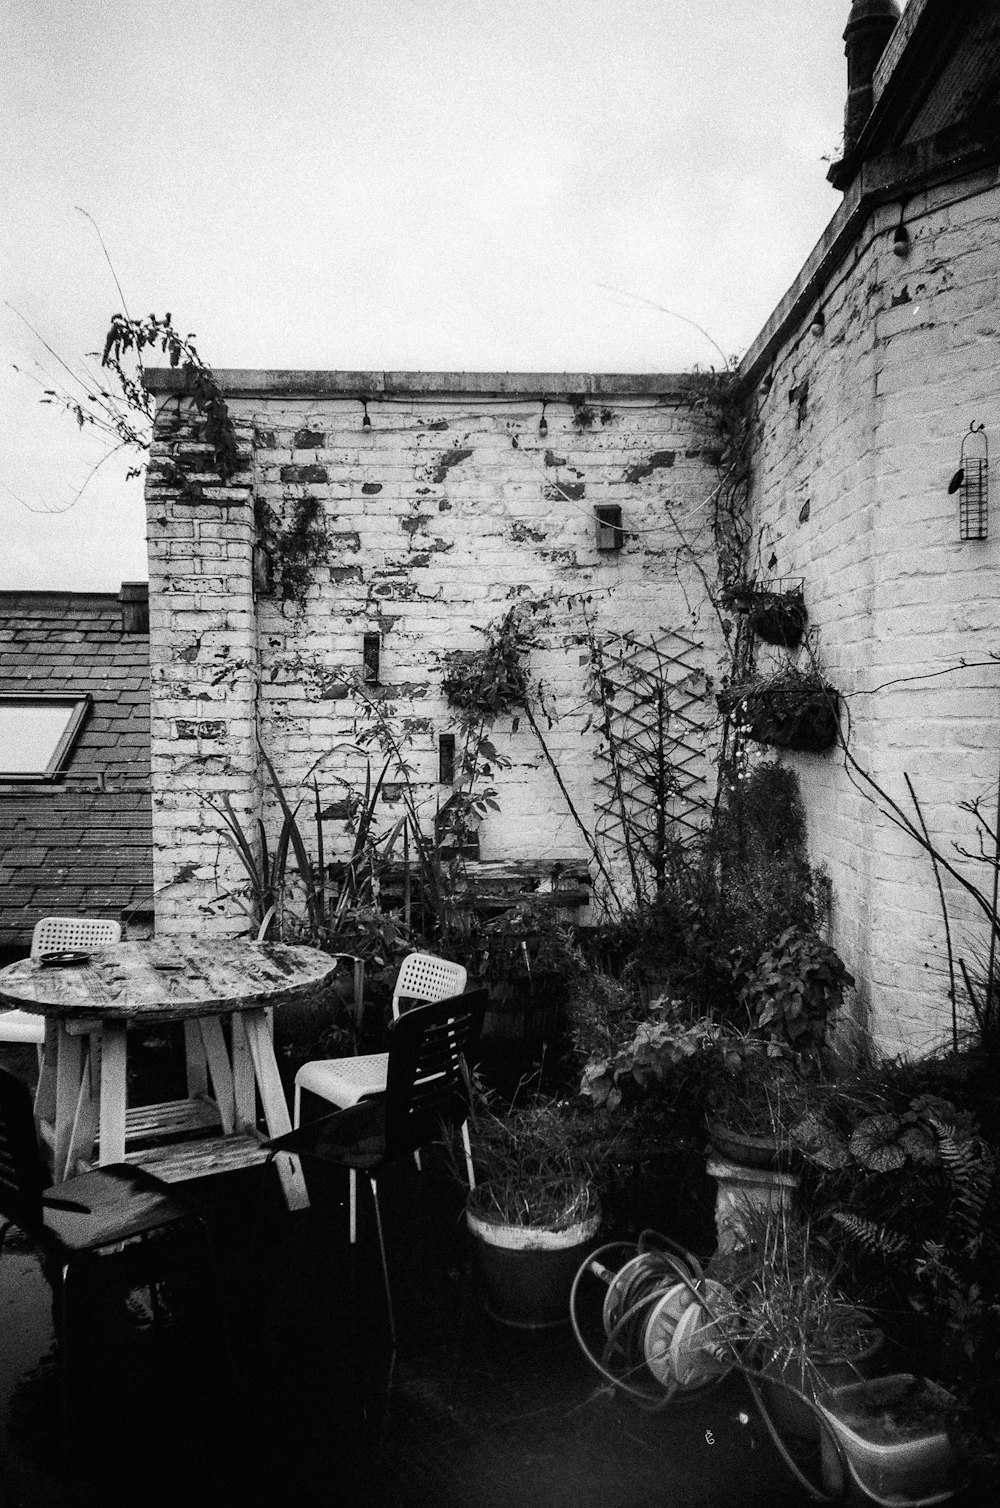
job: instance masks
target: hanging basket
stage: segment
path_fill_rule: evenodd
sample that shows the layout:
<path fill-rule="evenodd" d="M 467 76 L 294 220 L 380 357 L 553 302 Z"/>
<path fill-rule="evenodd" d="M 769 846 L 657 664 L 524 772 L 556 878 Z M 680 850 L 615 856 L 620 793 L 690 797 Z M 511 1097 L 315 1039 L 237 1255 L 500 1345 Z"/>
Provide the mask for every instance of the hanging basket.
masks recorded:
<path fill-rule="evenodd" d="M 738 727 L 755 741 L 777 747 L 809 752 L 823 752 L 836 742 L 839 724 L 839 696 L 835 690 L 817 677 L 804 677 L 795 672 L 768 680 L 729 689 L 719 694 L 717 701 L 721 711 L 731 716 Z"/>
<path fill-rule="evenodd" d="M 779 581 L 766 586 L 750 581 L 738 583 L 727 589 L 722 598 L 723 604 L 747 615 L 754 632 L 765 642 L 789 648 L 797 647 L 801 641 L 807 621 L 802 585 L 798 578 L 784 578 L 794 584 L 786 585 Z"/>
<path fill-rule="evenodd" d="M 768 643 L 793 648 L 799 644 L 805 629 L 807 615 L 802 592 L 782 592 L 760 591 L 755 597 L 749 609 L 749 620 L 757 636 Z"/>

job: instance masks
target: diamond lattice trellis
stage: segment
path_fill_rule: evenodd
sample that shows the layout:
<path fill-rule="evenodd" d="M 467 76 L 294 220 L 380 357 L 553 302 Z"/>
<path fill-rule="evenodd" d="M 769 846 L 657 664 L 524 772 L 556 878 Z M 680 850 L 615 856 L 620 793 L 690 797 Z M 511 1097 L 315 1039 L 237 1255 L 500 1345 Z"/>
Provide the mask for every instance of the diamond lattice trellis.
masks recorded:
<path fill-rule="evenodd" d="M 637 898 L 664 885 L 672 853 L 701 830 L 712 797 L 714 774 L 709 754 L 709 731 L 715 719 L 709 679 L 700 662 L 705 646 L 676 631 L 663 628 L 647 637 L 609 632 L 591 641 L 596 696 L 601 709 L 603 739 L 597 769 L 597 834 L 610 858 L 627 861 Z"/>

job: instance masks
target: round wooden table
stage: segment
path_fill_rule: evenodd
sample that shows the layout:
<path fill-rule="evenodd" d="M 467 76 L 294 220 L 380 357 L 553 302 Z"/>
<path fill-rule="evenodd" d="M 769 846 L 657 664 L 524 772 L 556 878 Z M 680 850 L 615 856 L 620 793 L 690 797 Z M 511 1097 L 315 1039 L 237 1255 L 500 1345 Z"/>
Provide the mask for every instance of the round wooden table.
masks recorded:
<path fill-rule="evenodd" d="M 96 1142 L 98 1164 L 134 1161 L 172 1182 L 264 1161 L 263 1139 L 292 1129 L 274 1052 L 269 1011 L 329 984 L 340 960 L 313 948 L 268 943 L 161 938 L 145 942 L 124 942 L 93 951 L 84 962 L 51 967 L 40 959 L 23 959 L 0 970 L 0 1002 L 46 1016 L 46 1047 L 35 1106 L 41 1134 L 52 1148 L 54 1181 L 60 1181 L 93 1162 Z M 127 1108 L 127 1027 L 182 1021 L 185 1032 L 188 1098 L 153 1106 Z M 299 1161 L 284 1154 L 275 1159 L 290 1209 L 308 1204 Z"/>

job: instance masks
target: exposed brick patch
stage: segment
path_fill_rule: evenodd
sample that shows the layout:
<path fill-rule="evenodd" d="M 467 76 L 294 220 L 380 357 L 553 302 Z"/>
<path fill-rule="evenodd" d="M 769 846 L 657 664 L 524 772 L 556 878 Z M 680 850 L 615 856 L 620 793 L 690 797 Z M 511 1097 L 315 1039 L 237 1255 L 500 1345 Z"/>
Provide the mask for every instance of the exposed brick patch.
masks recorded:
<path fill-rule="evenodd" d="M 280 478 L 282 482 L 297 483 L 327 483 L 328 475 L 326 467 L 313 463 L 302 465 L 283 465 L 280 469 Z"/>
<path fill-rule="evenodd" d="M 444 453 L 431 474 L 431 480 L 436 483 L 444 483 L 449 471 L 473 455 L 473 450 L 469 448 L 461 448 L 457 447 Z"/>
<path fill-rule="evenodd" d="M 677 453 L 673 450 L 659 450 L 652 453 L 646 461 L 634 465 L 625 472 L 625 481 L 635 483 L 652 475 L 656 470 L 672 468 L 675 463 Z"/>
<path fill-rule="evenodd" d="M 226 723 L 222 720 L 197 720 L 177 719 L 175 723 L 177 740 L 219 739 L 226 736 Z"/>

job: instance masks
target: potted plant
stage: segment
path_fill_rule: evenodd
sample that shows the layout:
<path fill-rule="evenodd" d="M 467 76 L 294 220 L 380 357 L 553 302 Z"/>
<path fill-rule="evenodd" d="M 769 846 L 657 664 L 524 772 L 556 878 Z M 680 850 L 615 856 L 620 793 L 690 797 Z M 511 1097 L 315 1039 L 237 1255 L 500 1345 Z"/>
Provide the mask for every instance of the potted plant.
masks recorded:
<path fill-rule="evenodd" d="M 749 1015 L 750 1031 L 742 1038 L 730 1038 L 722 1052 L 723 1071 L 714 1092 L 708 1132 L 718 1152 L 729 1160 L 751 1167 L 769 1168 L 786 1167 L 796 1158 L 796 1148 L 788 1128 L 805 1114 L 808 1078 L 819 1070 L 828 1021 L 842 1002 L 844 989 L 854 981 L 834 949 L 810 928 L 792 925 L 763 951 L 741 987 L 738 999 Z"/>
<path fill-rule="evenodd" d="M 725 689 L 717 697 L 720 710 L 733 718 L 736 725 L 753 740 L 774 746 L 821 753 L 836 741 L 839 724 L 839 694 L 813 669 L 802 670 L 793 665 L 786 665 L 772 675 Z"/>
<path fill-rule="evenodd" d="M 829 1251 L 813 1237 L 809 1225 L 780 1212 L 747 1216 L 744 1242 L 721 1258 L 713 1259 L 713 1274 L 731 1289 L 740 1319 L 731 1336 L 742 1366 L 758 1377 L 773 1421 L 793 1437 L 816 1441 L 822 1431 L 812 1406 L 833 1388 L 869 1376 L 883 1342 L 883 1334 L 870 1315 L 846 1296 L 838 1284 L 836 1265 Z"/>
<path fill-rule="evenodd" d="M 601 1218 L 600 1205 L 581 1128 L 565 1104 L 540 1096 L 502 1111 L 481 1095 L 470 1122 L 477 1185 L 467 1198 L 466 1219 L 487 1293 L 487 1312 L 502 1323 L 526 1329 L 546 1328 L 569 1320 L 569 1297 L 573 1278 L 586 1251 L 597 1236 Z"/>
<path fill-rule="evenodd" d="M 800 1116 L 804 1093 L 803 1081 L 794 1067 L 784 1059 L 768 1056 L 764 1042 L 747 1038 L 732 1044 L 723 1056 L 723 1066 L 710 1092 L 706 1127 L 714 1151 L 727 1160 L 747 1168 L 787 1171 L 800 1159 L 788 1127 Z"/>

